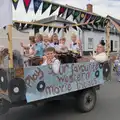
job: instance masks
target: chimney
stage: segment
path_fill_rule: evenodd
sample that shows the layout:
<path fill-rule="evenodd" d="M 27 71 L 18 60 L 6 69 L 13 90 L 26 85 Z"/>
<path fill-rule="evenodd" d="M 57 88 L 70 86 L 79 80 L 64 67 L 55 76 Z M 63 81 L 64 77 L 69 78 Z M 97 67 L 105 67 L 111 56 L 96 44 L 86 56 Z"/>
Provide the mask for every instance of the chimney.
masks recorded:
<path fill-rule="evenodd" d="M 93 5 L 91 4 L 87 4 L 87 12 L 91 12 L 92 14 L 93 10 Z"/>

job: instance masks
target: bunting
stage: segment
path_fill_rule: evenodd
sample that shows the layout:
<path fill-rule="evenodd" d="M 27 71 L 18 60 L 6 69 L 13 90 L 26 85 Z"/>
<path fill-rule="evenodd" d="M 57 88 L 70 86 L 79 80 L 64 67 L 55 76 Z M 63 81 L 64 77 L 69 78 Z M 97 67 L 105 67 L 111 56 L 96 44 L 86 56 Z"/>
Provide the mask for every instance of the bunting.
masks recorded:
<path fill-rule="evenodd" d="M 102 18 L 100 22 L 99 23 L 102 28 L 104 28 L 104 24 L 105 18 Z"/>
<path fill-rule="evenodd" d="M 43 29 L 44 33 L 48 27 L 49 26 L 44 26 Z"/>
<path fill-rule="evenodd" d="M 58 9 L 59 5 L 53 4 L 52 4 L 50 12 L 50 15 Z"/>
<path fill-rule="evenodd" d="M 76 10 L 75 10 L 73 14 L 73 20 L 75 20 L 80 14 L 80 12 Z"/>
<path fill-rule="evenodd" d="M 27 14 L 31 1 L 32 0 L 23 0 L 24 2 L 24 4 L 26 12 Z"/>
<path fill-rule="evenodd" d="M 77 26 L 72 26 L 72 28 L 74 28 L 77 32 Z"/>
<path fill-rule="evenodd" d="M 22 23 L 21 26 L 21 30 L 23 30 L 26 24 Z"/>
<path fill-rule="evenodd" d="M 91 17 L 91 14 L 86 14 L 85 19 L 84 23 L 85 22 L 86 23 L 87 21 L 88 23 Z"/>
<path fill-rule="evenodd" d="M 60 15 L 65 13 L 66 9 L 65 7 L 61 6 L 59 10 L 58 16 L 60 16 Z"/>
<path fill-rule="evenodd" d="M 49 26 L 49 33 L 52 29 L 53 28 Z"/>
<path fill-rule="evenodd" d="M 42 10 L 42 14 L 48 9 L 51 4 L 51 3 L 44 1 L 43 3 Z"/>
<path fill-rule="evenodd" d="M 92 15 L 89 22 L 92 23 L 96 18 L 96 16 L 94 15 Z"/>
<path fill-rule="evenodd" d="M 81 12 L 80 17 L 80 22 L 84 19 L 85 15 L 85 13 L 83 12 Z"/>
<path fill-rule="evenodd" d="M 67 11 L 66 18 L 64 19 L 66 19 L 73 13 L 73 9 L 68 8 Z"/>
<path fill-rule="evenodd" d="M 53 29 L 54 34 L 55 33 L 57 28 L 55 26 Z"/>
<path fill-rule="evenodd" d="M 34 11 L 35 13 L 36 14 L 42 2 L 41 0 L 33 0 Z"/>
<path fill-rule="evenodd" d="M 12 0 L 14 8 L 15 8 L 16 11 L 17 7 L 19 0 Z"/>
<path fill-rule="evenodd" d="M 61 28 L 58 28 L 58 34 L 61 30 Z"/>

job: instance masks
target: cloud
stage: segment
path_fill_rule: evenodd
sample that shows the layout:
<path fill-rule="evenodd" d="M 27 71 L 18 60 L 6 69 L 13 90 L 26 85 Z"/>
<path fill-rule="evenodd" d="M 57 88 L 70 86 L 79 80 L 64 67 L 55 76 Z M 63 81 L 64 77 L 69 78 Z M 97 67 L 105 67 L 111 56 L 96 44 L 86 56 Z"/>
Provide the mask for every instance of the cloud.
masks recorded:
<path fill-rule="evenodd" d="M 120 0 L 90 0 L 90 4 L 91 2 L 93 5 L 93 9 L 94 13 L 96 13 L 102 16 L 107 17 L 105 16 L 110 15 L 119 19 L 120 19 L 120 16 L 118 11 L 120 11 Z M 16 20 L 21 20 L 26 21 L 37 20 L 47 17 L 49 17 L 50 6 L 49 8 L 45 13 L 41 15 L 41 8 L 42 10 L 41 6 L 40 8 L 36 15 L 34 14 L 33 7 L 33 0 L 31 3 L 28 13 L 26 14 L 23 2 L 23 0 L 19 0 L 18 6 L 16 12 L 14 9 L 13 12 L 13 19 Z M 65 5 L 67 4 L 75 7 L 79 7 L 78 8 L 86 10 L 86 6 L 89 2 L 88 0 L 51 0 L 54 2 Z M 57 14 L 58 11 L 54 13 L 54 15 Z M 42 4 L 41 5 L 42 7 Z"/>

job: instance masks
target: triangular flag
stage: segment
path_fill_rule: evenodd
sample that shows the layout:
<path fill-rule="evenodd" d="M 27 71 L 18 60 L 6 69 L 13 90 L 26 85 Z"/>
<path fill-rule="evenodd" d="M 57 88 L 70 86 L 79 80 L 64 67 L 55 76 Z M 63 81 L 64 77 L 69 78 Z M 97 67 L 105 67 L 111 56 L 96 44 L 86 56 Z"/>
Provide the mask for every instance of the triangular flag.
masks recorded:
<path fill-rule="evenodd" d="M 66 19 L 73 13 L 73 9 L 68 8 L 67 10 Z"/>
<path fill-rule="evenodd" d="M 104 19 L 103 17 L 99 23 L 99 24 L 103 29 L 104 25 L 105 17 Z"/>
<path fill-rule="evenodd" d="M 5 30 L 6 28 L 6 26 L 2 28 Z"/>
<path fill-rule="evenodd" d="M 100 22 L 102 17 L 101 16 L 97 16 L 94 22 L 97 23 L 99 23 Z"/>
<path fill-rule="evenodd" d="M 75 10 L 73 14 L 73 20 L 75 20 L 80 14 L 80 12 L 76 10 Z"/>
<path fill-rule="evenodd" d="M 52 4 L 50 12 L 50 15 L 58 9 L 59 5 L 53 4 Z"/>
<path fill-rule="evenodd" d="M 13 26 L 18 30 L 20 26 L 20 23 L 14 23 Z"/>
<path fill-rule="evenodd" d="M 42 12 L 42 14 L 48 9 L 51 4 L 51 3 L 44 1 L 43 0 Z"/>
<path fill-rule="evenodd" d="M 12 0 L 13 4 L 13 5 L 15 9 L 16 10 L 19 0 Z"/>
<path fill-rule="evenodd" d="M 89 22 L 90 18 L 91 18 L 91 14 L 86 14 L 85 21 L 83 22 Z"/>
<path fill-rule="evenodd" d="M 23 0 L 24 2 L 24 4 L 26 12 L 27 14 L 31 1 L 32 0 Z"/>
<path fill-rule="evenodd" d="M 45 32 L 48 27 L 49 26 L 44 26 L 43 31 Z"/>
<path fill-rule="evenodd" d="M 57 28 L 55 26 L 53 29 L 54 34 L 55 33 Z"/>
<path fill-rule="evenodd" d="M 33 29 L 34 27 L 34 31 L 35 35 L 37 33 L 39 33 L 39 26 L 34 26 Z"/>
<path fill-rule="evenodd" d="M 90 22 L 94 21 L 96 18 L 96 16 L 94 15 L 92 15 L 89 21 Z"/>
<path fill-rule="evenodd" d="M 63 28 L 65 33 L 67 33 L 67 29 L 65 28 Z"/>
<path fill-rule="evenodd" d="M 58 16 L 60 16 L 60 15 L 65 13 L 66 9 L 65 7 L 61 6 L 59 10 Z"/>
<path fill-rule="evenodd" d="M 84 19 L 85 15 L 85 13 L 83 12 L 81 12 L 80 17 L 80 22 Z"/>
<path fill-rule="evenodd" d="M 31 27 L 32 25 L 31 24 L 27 24 L 26 27 L 27 29 Z"/>
<path fill-rule="evenodd" d="M 22 31 L 25 26 L 25 23 L 21 23 L 21 29 Z"/>
<path fill-rule="evenodd" d="M 66 28 L 69 32 L 69 26 L 66 26 Z"/>
<path fill-rule="evenodd" d="M 52 29 L 53 28 L 49 26 L 49 33 Z"/>
<path fill-rule="evenodd" d="M 72 28 L 74 28 L 77 32 L 77 26 L 72 26 Z"/>
<path fill-rule="evenodd" d="M 58 34 L 60 32 L 61 28 L 58 28 Z"/>
<path fill-rule="evenodd" d="M 82 29 L 82 25 L 78 25 L 79 28 Z"/>
<path fill-rule="evenodd" d="M 41 0 L 33 0 L 34 11 L 35 13 L 36 14 L 42 2 Z"/>

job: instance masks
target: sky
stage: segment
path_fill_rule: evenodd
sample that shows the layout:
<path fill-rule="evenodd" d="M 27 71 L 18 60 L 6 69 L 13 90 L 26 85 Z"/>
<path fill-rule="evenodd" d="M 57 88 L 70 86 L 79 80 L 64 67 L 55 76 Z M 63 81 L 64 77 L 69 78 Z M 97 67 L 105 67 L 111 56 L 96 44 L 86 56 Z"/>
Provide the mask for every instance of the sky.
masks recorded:
<path fill-rule="evenodd" d="M 119 15 L 120 9 L 120 0 L 49 0 L 47 1 L 52 1 L 57 3 L 65 5 L 66 4 L 76 7 L 86 10 L 86 5 L 89 3 L 93 4 L 93 12 L 98 14 L 104 17 L 107 17 L 105 16 L 110 15 L 118 19 L 120 19 L 120 13 Z M 42 3 L 41 5 L 38 12 L 35 14 L 34 15 L 33 6 L 33 1 L 31 2 L 30 7 L 28 13 L 25 12 L 24 3 L 23 5 L 23 0 L 19 0 L 18 6 L 16 11 L 13 7 L 13 20 L 24 21 L 38 20 L 46 17 L 49 17 L 50 6 L 49 8 L 45 13 L 41 15 L 41 9 Z M 58 13 L 58 9 L 56 12 L 51 15 L 56 15 Z"/>

